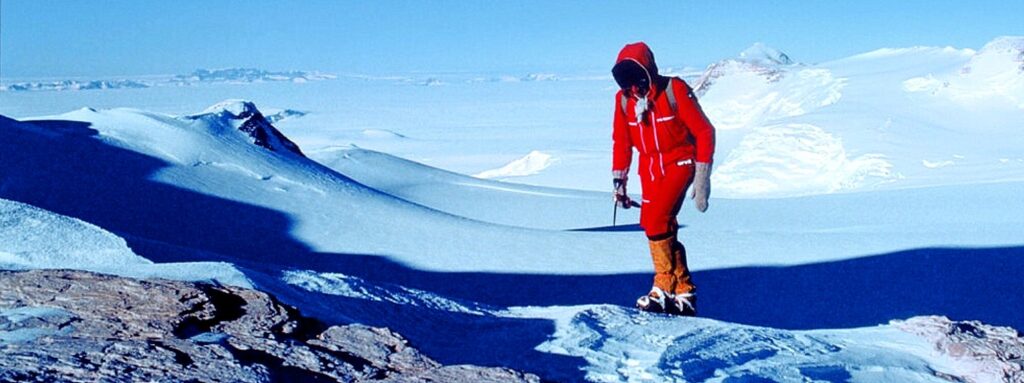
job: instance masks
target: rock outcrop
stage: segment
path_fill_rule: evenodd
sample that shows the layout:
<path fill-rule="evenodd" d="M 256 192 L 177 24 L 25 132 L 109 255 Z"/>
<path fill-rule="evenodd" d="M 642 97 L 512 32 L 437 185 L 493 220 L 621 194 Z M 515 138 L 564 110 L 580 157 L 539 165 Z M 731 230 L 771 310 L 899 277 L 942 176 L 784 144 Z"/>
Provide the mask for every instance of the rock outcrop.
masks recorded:
<path fill-rule="evenodd" d="M 202 118 L 206 116 L 215 116 L 215 119 L 232 126 L 249 136 L 254 144 L 272 151 L 279 152 L 285 151 L 293 153 L 301 157 L 305 157 L 299 146 L 289 139 L 282 133 L 258 110 L 253 102 L 245 100 L 229 99 L 213 105 L 200 114 L 186 117 L 191 119 Z"/>
<path fill-rule="evenodd" d="M 924 316 L 893 322 L 897 328 L 923 337 L 933 343 L 936 351 L 957 361 L 958 371 L 956 377 L 949 377 L 951 381 L 963 381 L 971 383 L 998 382 L 1024 383 L 1024 339 L 1012 328 L 987 325 L 976 321 L 952 321 L 946 317 L 936 316 Z"/>
<path fill-rule="evenodd" d="M 386 329 L 358 325 L 328 326 L 312 318 L 302 317 L 295 309 L 282 304 L 263 292 L 243 288 L 165 280 L 139 280 L 71 270 L 0 271 L 0 381 L 60 381 L 64 382 L 139 381 L 265 382 L 269 381 L 418 382 L 537 382 L 538 377 L 506 369 L 462 365 L 446 367 L 416 351 L 400 336 Z"/>

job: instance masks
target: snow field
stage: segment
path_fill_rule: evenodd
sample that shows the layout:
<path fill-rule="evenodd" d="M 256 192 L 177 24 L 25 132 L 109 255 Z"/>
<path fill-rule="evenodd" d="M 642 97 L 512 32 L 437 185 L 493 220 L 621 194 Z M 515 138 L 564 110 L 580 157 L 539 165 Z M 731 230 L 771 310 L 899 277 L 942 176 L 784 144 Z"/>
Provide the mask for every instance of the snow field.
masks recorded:
<path fill-rule="evenodd" d="M 683 319 L 641 314 L 625 307 L 649 286 L 650 263 L 634 209 L 618 211 L 619 227 L 610 227 L 608 167 L 612 93 L 607 76 L 514 76 L 518 81 L 477 81 L 461 77 L 342 79 L 299 84 L 282 82 L 196 87 L 185 94 L 175 87 L 64 93 L 52 101 L 32 92 L 0 92 L 0 113 L 34 117 L 16 121 L 0 117 L 0 261 L 5 268 L 70 267 L 127 275 L 210 280 L 262 288 L 318 318 L 391 327 L 443 362 L 506 365 L 564 381 L 793 381 L 941 381 L 939 376 L 984 376 L 889 320 L 933 313 L 1020 327 L 1021 199 L 1022 159 L 1019 38 L 1001 38 L 978 51 L 937 48 L 886 49 L 818 65 L 797 64 L 780 52 L 761 45 L 709 69 L 700 100 L 720 132 L 710 212 L 699 216 L 684 204 L 681 233 L 702 295 L 702 319 Z M 279 109 L 310 112 L 280 114 L 279 127 L 310 159 L 283 149 L 280 140 L 262 148 L 240 129 L 254 104 L 235 99 L 250 96 Z M 773 296 L 802 297 L 782 302 Z M 368 85 L 385 92 L 363 92 Z"/>

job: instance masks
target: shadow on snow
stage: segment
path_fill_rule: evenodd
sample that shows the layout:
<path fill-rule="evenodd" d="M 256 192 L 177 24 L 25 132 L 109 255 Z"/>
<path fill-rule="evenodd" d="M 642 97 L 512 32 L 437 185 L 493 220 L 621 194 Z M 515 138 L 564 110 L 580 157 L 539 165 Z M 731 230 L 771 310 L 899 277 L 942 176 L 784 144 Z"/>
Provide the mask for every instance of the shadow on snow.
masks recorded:
<path fill-rule="evenodd" d="M 352 267 L 371 267 L 373 263 L 357 264 L 376 257 L 352 257 L 341 254 L 317 254 L 289 234 L 294 223 L 289 216 L 279 211 L 208 195 L 152 180 L 153 174 L 171 165 L 163 160 L 107 144 L 98 138 L 99 133 L 86 122 L 58 120 L 21 122 L 0 116 L 0 198 L 22 202 L 89 222 L 124 237 L 135 252 L 155 262 L 225 261 L 237 263 L 258 286 L 271 291 L 287 304 L 302 304 L 304 312 L 329 321 L 352 322 L 389 327 L 407 338 L 424 353 L 446 364 L 468 363 L 547 372 L 549 378 L 561 380 L 580 380 L 583 359 L 539 352 L 533 349 L 555 331 L 553 323 L 547 320 L 485 317 L 436 311 L 314 293 L 283 283 L 279 272 L 289 268 L 340 271 L 333 263 L 343 263 Z"/>
<path fill-rule="evenodd" d="M 282 212 L 199 193 L 151 180 L 152 174 L 170 165 L 162 160 L 102 143 L 88 123 L 71 121 L 19 122 L 0 116 L 0 198 L 16 200 L 87 221 L 125 237 L 135 252 L 157 262 L 226 260 L 240 265 L 259 287 L 271 290 L 286 303 L 302 303 L 304 312 L 329 320 L 389 327 L 410 339 L 414 345 L 444 364 L 470 363 L 544 372 L 546 378 L 568 381 L 582 379 L 583 359 L 534 351 L 555 329 L 549 320 L 495 317 L 436 311 L 424 308 L 313 293 L 280 281 L 280 271 L 293 269 L 341 273 L 376 283 L 422 289 L 445 297 L 503 307 L 599 304 L 629 305 L 650 286 L 650 274 L 578 275 L 546 275 L 420 271 L 379 256 L 318 253 L 289 235 L 293 221 Z M 924 248 L 839 261 L 780 267 L 744 267 L 694 272 L 694 280 L 699 286 L 701 316 L 737 323 L 788 329 L 843 328 L 869 326 L 915 315 L 945 315 L 957 320 L 972 320 L 1024 329 L 1024 289 L 1018 272 L 1024 267 L 1024 247 L 996 248 Z M 636 230 L 626 224 L 613 230 Z"/>
<path fill-rule="evenodd" d="M 980 320 L 989 324 L 1015 327 L 1024 331 L 1024 289 L 1019 272 L 1024 266 L 1024 247 L 998 248 L 925 248 L 831 262 L 775 267 L 743 267 L 694 272 L 694 280 L 699 287 L 701 316 L 731 322 L 786 329 L 848 328 L 870 326 L 917 315 L 944 315 L 956 320 Z M 412 269 L 383 257 L 362 255 L 310 254 L 306 256 L 307 268 L 350 275 L 379 283 L 388 283 L 428 291 L 450 298 L 504 307 L 597 304 L 629 305 L 651 285 L 651 274 L 579 275 L 550 275 L 444 272 L 434 272 Z M 291 263 L 291 267 L 304 267 L 299 263 Z"/>

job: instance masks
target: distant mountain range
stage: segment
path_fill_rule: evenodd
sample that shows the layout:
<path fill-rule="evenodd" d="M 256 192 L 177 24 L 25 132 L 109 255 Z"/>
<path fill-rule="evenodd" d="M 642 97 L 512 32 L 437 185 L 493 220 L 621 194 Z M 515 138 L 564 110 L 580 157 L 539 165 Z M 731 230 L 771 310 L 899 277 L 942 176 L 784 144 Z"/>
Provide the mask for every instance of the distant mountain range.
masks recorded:
<path fill-rule="evenodd" d="M 12 84 L 1 88 L 0 89 L 11 91 L 38 91 L 61 90 L 84 90 L 107 89 L 138 88 L 147 88 L 151 86 L 149 83 L 132 80 L 97 80 L 89 81 L 67 80 L 44 82 L 24 82 Z"/>
<path fill-rule="evenodd" d="M 175 76 L 172 82 L 185 84 L 211 82 L 247 82 L 280 81 L 300 82 L 335 79 L 335 75 L 317 72 L 293 71 L 276 72 L 250 68 L 229 68 L 212 70 L 204 69 L 199 69 L 187 75 L 181 75 Z"/>
<path fill-rule="evenodd" d="M 312 71 L 272 71 L 250 68 L 226 68 L 224 69 L 198 69 L 189 74 L 177 75 L 169 79 L 147 80 L 120 79 L 112 80 L 70 80 L 27 82 L 19 82 L 0 87 L 0 90 L 13 91 L 51 91 L 146 88 L 156 86 L 186 86 L 209 83 L 242 83 L 282 81 L 300 83 L 335 79 L 336 75 Z"/>

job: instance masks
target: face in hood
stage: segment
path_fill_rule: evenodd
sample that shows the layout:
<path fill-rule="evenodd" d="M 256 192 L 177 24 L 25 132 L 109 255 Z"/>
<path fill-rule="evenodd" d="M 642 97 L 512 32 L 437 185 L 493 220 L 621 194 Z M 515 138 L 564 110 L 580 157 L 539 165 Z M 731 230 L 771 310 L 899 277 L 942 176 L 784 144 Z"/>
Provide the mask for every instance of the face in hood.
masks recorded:
<path fill-rule="evenodd" d="M 613 76 L 618 84 L 628 96 L 644 97 L 650 95 L 652 87 L 658 75 L 658 71 L 653 54 L 649 47 L 642 42 L 625 45 L 618 55 L 615 65 L 612 69 Z"/>

